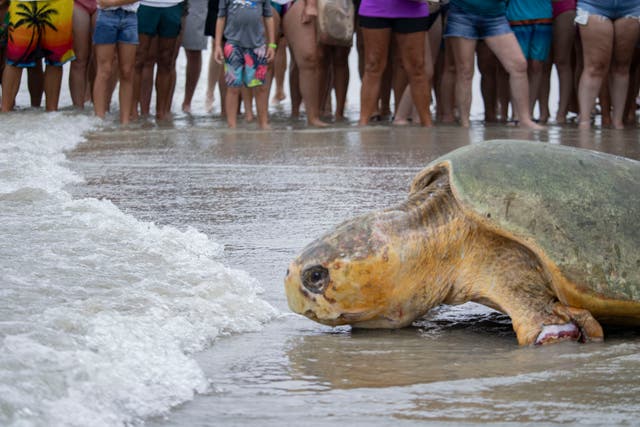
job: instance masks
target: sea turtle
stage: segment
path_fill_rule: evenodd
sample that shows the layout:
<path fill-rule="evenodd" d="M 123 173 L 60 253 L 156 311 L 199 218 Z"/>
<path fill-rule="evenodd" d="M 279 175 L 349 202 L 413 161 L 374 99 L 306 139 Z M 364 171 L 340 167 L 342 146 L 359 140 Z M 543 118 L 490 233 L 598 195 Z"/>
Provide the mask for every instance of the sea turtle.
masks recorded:
<path fill-rule="evenodd" d="M 640 162 L 597 152 L 539 142 L 495 140 L 459 148 L 432 162 L 413 179 L 407 201 L 397 206 L 363 215 L 342 224 L 305 248 L 290 265 L 284 282 L 290 309 L 323 324 L 373 328 L 395 328 L 407 326 L 437 305 L 475 301 L 510 315 L 520 345 L 541 344 L 570 339 L 582 341 L 601 340 L 604 335 L 599 321 L 640 325 Z"/>

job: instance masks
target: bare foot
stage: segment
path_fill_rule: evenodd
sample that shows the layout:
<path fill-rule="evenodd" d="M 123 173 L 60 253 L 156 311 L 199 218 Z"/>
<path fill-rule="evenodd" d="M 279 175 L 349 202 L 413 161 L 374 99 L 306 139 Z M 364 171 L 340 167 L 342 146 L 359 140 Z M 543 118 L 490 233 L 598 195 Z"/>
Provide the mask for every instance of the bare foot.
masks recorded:
<path fill-rule="evenodd" d="M 588 121 L 579 120 L 578 127 L 580 129 L 586 130 L 584 129 L 589 129 L 591 128 L 591 124 L 590 120 Z"/>
<path fill-rule="evenodd" d="M 452 115 L 443 115 L 440 120 L 441 123 L 446 124 L 450 124 L 455 123 L 455 117 Z"/>
<path fill-rule="evenodd" d="M 526 128 L 532 130 L 544 130 L 547 128 L 546 127 L 534 122 L 533 120 L 523 120 L 519 122 L 519 127 L 524 128 Z"/>
<path fill-rule="evenodd" d="M 213 112 L 213 101 L 214 103 L 213 97 L 213 93 L 208 93 L 206 94 L 205 105 L 205 112 L 209 114 Z"/>
<path fill-rule="evenodd" d="M 248 123 L 252 123 L 255 118 L 252 112 L 248 112 L 246 113 L 245 114 L 245 121 Z"/>
<path fill-rule="evenodd" d="M 392 124 L 398 126 L 406 126 L 410 124 L 409 120 L 403 118 L 399 118 L 397 117 L 393 120 Z"/>
<path fill-rule="evenodd" d="M 273 97 L 271 101 L 272 104 L 278 104 L 282 101 L 286 99 L 286 94 L 283 92 L 277 92 Z"/>
<path fill-rule="evenodd" d="M 188 104 L 183 104 L 182 107 L 182 111 L 185 113 L 190 114 L 191 112 L 191 106 Z"/>
<path fill-rule="evenodd" d="M 613 120 L 611 125 L 613 129 L 622 130 L 624 129 L 624 123 L 616 120 Z"/>
<path fill-rule="evenodd" d="M 270 130 L 272 129 L 269 123 L 264 123 L 266 124 L 260 124 L 259 127 L 261 130 Z"/>
<path fill-rule="evenodd" d="M 156 113 L 156 121 L 167 121 L 171 119 L 172 118 L 172 114 L 170 113 Z"/>
<path fill-rule="evenodd" d="M 328 127 L 329 125 L 329 124 L 319 119 L 308 119 L 308 123 L 310 126 L 317 127 Z"/>

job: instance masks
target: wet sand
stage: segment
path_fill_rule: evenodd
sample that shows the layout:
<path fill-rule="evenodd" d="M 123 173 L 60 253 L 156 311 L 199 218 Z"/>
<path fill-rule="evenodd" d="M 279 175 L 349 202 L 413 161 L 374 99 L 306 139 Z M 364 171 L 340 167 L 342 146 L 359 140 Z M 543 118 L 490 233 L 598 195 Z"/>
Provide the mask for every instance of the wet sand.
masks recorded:
<path fill-rule="evenodd" d="M 476 123 L 468 130 L 449 125 L 432 128 L 377 126 L 357 128 L 353 121 L 323 130 L 306 129 L 301 122 L 293 122 L 276 112 L 271 132 L 254 131 L 251 124 L 238 131 L 226 130 L 222 121 L 202 116 L 181 116 L 165 127 L 146 124 L 123 130 L 110 128 L 90 134 L 87 141 L 68 154 L 73 169 L 85 177 L 86 183 L 74 187 L 73 196 L 107 198 L 136 218 L 183 228 L 194 227 L 224 245 L 229 266 L 247 271 L 264 286 L 264 298 L 284 314 L 260 332 L 227 337 L 215 341 L 210 349 L 195 356 L 210 380 L 211 391 L 145 423 L 154 426 L 240 426 L 327 425 L 370 426 L 481 423 L 504 425 L 592 424 L 623 425 L 636 423 L 640 408 L 640 331 L 608 329 L 606 342 L 586 345 L 567 343 L 541 348 L 518 348 L 508 318 L 474 304 L 438 309 L 411 328 L 393 331 L 352 331 L 348 328 L 327 328 L 288 312 L 282 281 L 288 263 L 306 244 L 342 220 L 367 211 L 389 206 L 405 198 L 411 178 L 429 161 L 460 146 L 497 138 L 522 139 L 580 147 L 640 159 L 639 130 L 579 130 L 572 126 L 551 126 L 544 132 L 532 132 L 513 127 Z"/>

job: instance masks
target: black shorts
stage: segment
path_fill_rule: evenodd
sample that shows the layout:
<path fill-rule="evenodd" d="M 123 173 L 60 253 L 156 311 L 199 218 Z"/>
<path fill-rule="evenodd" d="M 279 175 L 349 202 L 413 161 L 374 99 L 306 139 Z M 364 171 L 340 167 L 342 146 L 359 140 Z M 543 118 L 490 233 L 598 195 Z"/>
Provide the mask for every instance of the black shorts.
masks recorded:
<path fill-rule="evenodd" d="M 205 29 L 204 31 L 206 36 L 215 37 L 216 24 L 218 12 L 218 0 L 208 0 L 208 8 L 207 15 L 205 23 Z"/>
<path fill-rule="evenodd" d="M 413 18 L 391 18 L 371 17 L 360 15 L 358 16 L 360 27 L 370 29 L 380 29 L 391 28 L 391 31 L 397 33 L 411 33 L 424 31 L 428 31 L 437 18 L 438 14 L 434 14 L 425 17 Z"/>

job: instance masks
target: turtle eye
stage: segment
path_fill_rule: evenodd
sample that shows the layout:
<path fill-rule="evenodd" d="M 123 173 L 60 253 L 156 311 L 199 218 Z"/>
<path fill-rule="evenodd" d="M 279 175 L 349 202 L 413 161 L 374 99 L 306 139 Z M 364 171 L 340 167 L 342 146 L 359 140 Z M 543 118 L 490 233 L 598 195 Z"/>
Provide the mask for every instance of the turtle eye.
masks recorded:
<path fill-rule="evenodd" d="M 325 267 L 318 265 L 304 269 L 301 275 L 302 277 L 302 283 L 305 288 L 311 292 L 319 294 L 324 290 L 329 281 L 329 271 Z"/>

